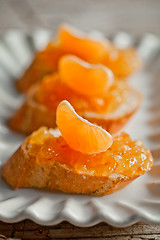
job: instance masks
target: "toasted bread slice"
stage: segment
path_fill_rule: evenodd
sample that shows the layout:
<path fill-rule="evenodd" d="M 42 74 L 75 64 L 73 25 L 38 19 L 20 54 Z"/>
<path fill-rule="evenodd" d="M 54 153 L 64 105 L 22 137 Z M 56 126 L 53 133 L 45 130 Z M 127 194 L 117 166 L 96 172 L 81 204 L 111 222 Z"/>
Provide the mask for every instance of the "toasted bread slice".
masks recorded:
<path fill-rule="evenodd" d="M 16 81 L 16 86 L 19 92 L 26 93 L 30 87 L 32 87 L 35 83 L 40 82 L 43 78 L 45 76 L 58 70 L 58 64 L 60 57 L 66 54 L 60 48 L 56 47 L 55 48 L 53 44 L 51 51 L 44 51 L 37 53 L 32 62 L 21 77 Z M 115 63 L 116 66 L 112 65 L 112 63 L 108 62 L 107 64 L 103 64 L 108 60 L 105 60 L 101 63 L 108 67 L 112 70 L 114 70 L 115 75 L 124 80 L 127 76 L 131 75 L 130 74 L 135 71 L 133 70 L 135 67 L 135 70 L 139 69 L 141 65 L 140 60 L 138 62 L 138 56 L 137 58 L 137 62 L 132 64 L 132 65 L 122 62 L 126 60 L 123 60 L 123 61 L 119 63 Z M 49 63 L 48 59 L 51 58 L 52 62 L 50 61 Z M 125 74 L 122 72 L 126 72 Z M 115 72 L 118 71 L 118 73 Z"/>
<path fill-rule="evenodd" d="M 52 128 L 56 127 L 55 121 L 56 113 L 47 106 L 38 102 L 35 97 L 39 87 L 39 83 L 30 89 L 27 95 L 26 101 L 14 116 L 10 119 L 9 124 L 10 128 L 15 131 L 22 133 L 28 134 L 42 126 L 52 127 Z M 86 111 L 79 114 L 91 122 L 101 126 L 109 132 L 114 133 L 120 130 L 126 123 L 129 119 L 135 112 L 141 104 L 142 95 L 137 90 L 130 86 L 126 82 L 122 82 L 124 83 L 127 89 L 124 94 L 124 98 L 123 102 L 117 109 L 112 112 L 108 113 L 107 112 L 102 114 L 101 113 L 91 112 Z M 61 100 L 65 99 L 61 99 L 58 103 L 58 105 Z"/>
<path fill-rule="evenodd" d="M 106 39 L 102 39 L 99 41 L 77 30 L 70 26 L 66 25 L 60 25 L 58 33 L 56 37 L 55 35 L 55 39 L 48 43 L 45 49 L 37 53 L 34 58 L 31 64 L 28 68 L 24 73 L 16 82 L 17 89 L 21 92 L 25 92 L 35 83 L 42 80 L 44 76 L 59 69 L 57 68 L 60 57 L 66 54 L 72 54 L 90 63 L 95 64 L 102 64 L 108 67 L 118 78 L 122 78 L 123 80 L 131 74 L 141 68 L 142 63 L 135 48 L 131 47 L 124 49 L 119 49 L 113 44 Z"/>
<path fill-rule="evenodd" d="M 56 152 L 56 142 L 52 145 L 55 149 L 47 160 L 45 162 L 45 155 L 42 163 L 37 156 L 42 150 L 41 146 L 44 146 L 45 141 L 38 147 L 40 143 L 31 143 L 31 139 L 34 133 L 26 139 L 20 147 L 2 167 L 2 176 L 14 189 L 30 187 L 41 188 L 46 188 L 52 190 L 60 190 L 66 192 L 73 193 L 92 194 L 90 195 L 102 196 L 113 192 L 123 187 L 147 171 L 149 171 L 153 164 L 153 160 L 150 151 L 144 147 L 140 141 L 132 141 L 128 135 L 124 133 L 114 138 L 112 146 L 108 150 L 106 157 L 104 157 L 103 153 L 99 153 L 102 158 L 103 156 L 102 169 L 103 173 L 96 173 L 96 167 L 100 165 L 95 158 L 95 154 L 90 156 L 97 165 L 95 165 L 95 171 L 89 171 L 87 165 L 83 168 L 78 168 L 74 165 L 67 162 L 67 157 L 65 150 L 64 152 Z M 64 144 L 62 149 L 66 148 L 71 152 L 72 158 L 75 154 L 76 161 L 85 161 L 87 158 L 87 154 L 83 154 L 70 149 L 69 146 Z M 44 130 L 45 134 L 52 133 L 53 134 L 53 138 L 60 142 L 62 137 L 54 133 L 55 131 L 45 128 L 38 130 L 40 131 Z M 38 140 L 41 139 L 38 132 Z M 58 153 L 60 154 L 58 158 L 56 157 Z M 97 159 L 100 161 L 99 155 Z M 103 163 L 107 161 L 107 165 Z"/>

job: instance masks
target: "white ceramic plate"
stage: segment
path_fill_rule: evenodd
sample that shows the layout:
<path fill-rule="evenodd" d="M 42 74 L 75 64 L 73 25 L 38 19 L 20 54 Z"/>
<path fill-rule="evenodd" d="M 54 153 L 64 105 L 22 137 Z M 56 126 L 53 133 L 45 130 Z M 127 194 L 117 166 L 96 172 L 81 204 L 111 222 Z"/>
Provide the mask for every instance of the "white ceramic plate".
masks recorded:
<path fill-rule="evenodd" d="M 27 218 L 44 225 L 51 225 L 59 223 L 64 220 L 68 221 L 77 226 L 91 226 L 103 221 L 111 225 L 118 227 L 128 226 L 141 220 L 150 223 L 160 224 L 160 123 L 160 44 L 159 39 L 154 36 L 149 34 L 140 39 L 135 39 L 126 33 L 119 32 L 112 40 L 117 44 L 122 47 L 133 44 L 137 46 L 139 53 L 145 62 L 143 70 L 131 77 L 130 82 L 143 92 L 144 96 L 144 101 L 142 106 L 125 128 L 125 131 L 129 133 L 135 139 L 142 139 L 147 147 L 151 149 L 155 160 L 155 165 L 151 171 L 133 182 L 123 189 L 107 196 L 102 197 L 98 197 L 57 193 L 50 193 L 33 189 L 21 189 L 14 191 L 0 178 L 0 220 L 7 222 L 16 222 Z M 25 68 L 31 61 L 34 51 L 44 46 L 52 34 L 44 30 L 39 30 L 28 35 L 18 31 L 12 30 L 4 33 L 0 38 L 0 165 L 4 163 L 23 141 L 24 137 L 10 131 L 7 126 L 7 120 L 20 105 L 24 97 L 19 95 L 14 88 L 14 80 L 23 72 Z M 101 37 L 100 33 L 94 32 L 91 34 Z"/>

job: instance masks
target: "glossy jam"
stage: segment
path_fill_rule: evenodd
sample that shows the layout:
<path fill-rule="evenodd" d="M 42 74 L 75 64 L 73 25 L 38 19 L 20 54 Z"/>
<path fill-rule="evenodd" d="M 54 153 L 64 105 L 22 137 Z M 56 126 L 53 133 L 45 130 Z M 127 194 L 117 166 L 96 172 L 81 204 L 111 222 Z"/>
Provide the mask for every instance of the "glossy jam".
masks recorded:
<path fill-rule="evenodd" d="M 119 77 L 124 78 L 128 76 L 141 67 L 142 63 L 138 55 L 136 50 L 134 48 L 120 49 L 119 49 L 114 46 L 111 47 L 108 53 L 109 54 L 106 54 L 104 58 L 101 62 L 101 63 L 105 65 L 112 70 L 114 74 Z"/>
<path fill-rule="evenodd" d="M 112 70 L 116 76 L 124 78 L 133 73 L 133 72 L 141 67 L 142 63 L 137 53 L 136 49 L 133 48 L 121 49 L 116 48 L 113 44 L 106 40 L 104 41 L 95 41 L 87 37 L 83 39 L 83 34 L 81 39 L 81 37 L 76 36 L 75 32 L 70 31 L 62 27 L 59 31 L 57 38 L 50 42 L 48 44 L 44 50 L 38 53 L 35 58 L 34 65 L 35 69 L 32 74 L 38 75 L 39 78 L 41 78 L 46 74 L 50 73 L 57 70 L 60 57 L 66 54 L 73 54 L 77 56 L 90 63 L 99 64 L 100 62 Z"/>
<path fill-rule="evenodd" d="M 42 70 L 47 73 L 49 72 L 53 72 L 53 71 L 57 70 L 58 66 L 58 62 L 61 56 L 64 55 L 64 51 L 59 47 L 59 45 L 54 42 L 50 42 L 45 49 L 37 54 L 36 59 L 37 65 L 36 67 L 40 70 L 38 71 L 42 71 Z"/>
<path fill-rule="evenodd" d="M 153 163 L 150 152 L 143 146 L 141 142 L 137 141 L 132 141 L 128 135 L 124 133 L 120 135 L 115 137 L 112 145 L 106 152 L 94 154 L 90 155 L 81 153 L 77 151 L 72 150 L 66 143 L 61 136 L 56 138 L 53 136 L 50 138 L 44 140 L 43 144 L 38 144 L 38 147 L 33 145 L 29 144 L 29 152 L 36 157 L 36 160 L 39 165 L 52 165 L 57 161 L 65 163 L 69 165 L 75 169 L 79 173 L 84 174 L 88 174 L 96 176 L 101 175 L 106 176 L 115 173 L 123 174 L 123 175 L 131 177 L 143 174 L 150 169 Z"/>
<path fill-rule="evenodd" d="M 35 97 L 38 102 L 47 106 L 55 113 L 56 109 L 58 105 L 62 100 L 66 100 L 69 101 L 74 108 L 78 113 L 79 114 L 81 114 L 86 111 L 91 111 L 99 113 L 108 113 L 112 112 L 118 108 L 124 100 L 124 98 L 125 94 L 128 89 L 128 85 L 125 83 L 121 81 L 116 81 L 106 93 L 106 94 L 99 96 L 93 96 L 91 97 L 79 94 L 70 88 L 63 82 L 61 80 L 58 74 L 51 74 L 53 75 L 46 76 L 41 83 L 39 88 Z"/>

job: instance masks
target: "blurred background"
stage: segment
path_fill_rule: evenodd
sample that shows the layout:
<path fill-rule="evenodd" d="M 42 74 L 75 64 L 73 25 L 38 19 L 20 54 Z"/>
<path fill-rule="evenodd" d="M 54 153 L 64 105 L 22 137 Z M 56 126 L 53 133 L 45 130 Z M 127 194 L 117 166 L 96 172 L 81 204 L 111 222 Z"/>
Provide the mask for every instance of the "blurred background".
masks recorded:
<path fill-rule="evenodd" d="M 28 31 L 39 28 L 47 28 L 55 31 L 58 25 L 63 22 L 69 23 L 83 30 L 92 30 L 90 29 L 100 30 L 109 34 L 113 34 L 119 30 L 128 32 L 137 36 L 141 36 L 145 33 L 152 33 L 160 36 L 160 0 L 0 0 L 0 30 L 1 32 L 9 28 L 16 28 Z"/>

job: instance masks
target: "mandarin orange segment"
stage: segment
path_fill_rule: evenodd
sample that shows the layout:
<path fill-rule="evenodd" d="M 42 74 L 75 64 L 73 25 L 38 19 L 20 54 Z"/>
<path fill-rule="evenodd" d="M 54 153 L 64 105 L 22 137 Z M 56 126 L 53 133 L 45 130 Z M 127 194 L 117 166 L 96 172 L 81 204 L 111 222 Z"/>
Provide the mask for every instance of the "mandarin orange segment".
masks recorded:
<path fill-rule="evenodd" d="M 64 100 L 59 105 L 57 109 L 56 118 L 56 122 L 59 129 L 64 139 L 71 148 L 77 151 L 88 154 L 92 154 L 106 151 L 112 144 L 113 140 L 111 135 L 106 131 L 100 127 L 93 124 L 92 124 L 78 115 L 68 101 Z"/>
<path fill-rule="evenodd" d="M 87 61 L 94 63 L 100 62 L 100 61 L 105 55 L 108 51 L 109 46 L 110 48 L 110 43 L 106 40 L 100 41 L 90 38 L 85 34 L 77 30 L 70 26 L 66 25 L 62 25 L 59 29 L 58 34 L 58 40 L 59 38 L 61 48 L 67 53 L 73 54 Z"/>
<path fill-rule="evenodd" d="M 59 73 L 61 78 L 70 88 L 79 93 L 83 95 L 88 95 L 92 96 L 96 95 L 100 95 L 104 94 L 113 83 L 114 81 L 114 76 L 111 70 L 104 66 L 99 64 L 90 64 L 77 57 L 73 55 L 66 55 L 61 58 L 59 62 Z"/>

